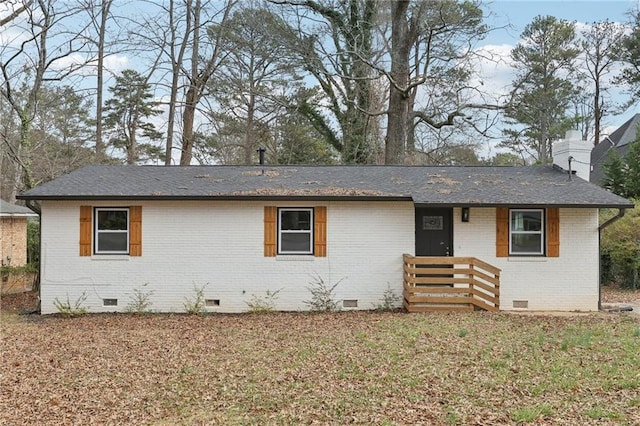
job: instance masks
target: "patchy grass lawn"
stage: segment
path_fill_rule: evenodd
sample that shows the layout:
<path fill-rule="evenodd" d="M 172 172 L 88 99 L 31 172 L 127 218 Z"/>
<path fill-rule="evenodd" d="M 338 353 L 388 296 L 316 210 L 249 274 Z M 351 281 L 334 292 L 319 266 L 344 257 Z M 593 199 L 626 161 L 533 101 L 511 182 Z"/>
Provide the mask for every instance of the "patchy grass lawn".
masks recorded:
<path fill-rule="evenodd" d="M 640 320 L 618 314 L 599 314 L 559 317 L 477 313 L 463 314 L 421 314 L 353 312 L 333 314 L 289 313 L 197 316 L 173 315 L 92 315 L 75 318 L 6 315 L 1 316 L 0 424 L 233 424 L 499 424 L 525 422 L 564 424 L 640 424 Z"/>

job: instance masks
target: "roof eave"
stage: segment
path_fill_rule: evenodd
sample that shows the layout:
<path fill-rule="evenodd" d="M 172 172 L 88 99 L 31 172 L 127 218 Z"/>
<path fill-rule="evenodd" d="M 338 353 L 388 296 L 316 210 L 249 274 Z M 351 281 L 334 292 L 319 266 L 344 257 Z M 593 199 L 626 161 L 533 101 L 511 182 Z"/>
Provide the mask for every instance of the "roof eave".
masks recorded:
<path fill-rule="evenodd" d="M 411 201 L 417 206 L 460 207 L 492 208 L 497 207 L 543 208 L 551 206 L 561 208 L 634 208 L 634 203 L 551 203 L 495 202 L 446 202 L 415 200 L 410 196 L 328 196 L 316 195 L 312 196 L 298 195 L 234 195 L 196 196 L 192 195 L 184 196 L 123 195 L 73 195 L 25 196 L 21 195 L 16 198 L 25 200 L 54 201 L 124 201 L 128 200 L 147 201 L 202 201 L 206 200 L 215 201 L 263 201 L 267 200 L 282 201 L 367 201 L 388 202 Z"/>

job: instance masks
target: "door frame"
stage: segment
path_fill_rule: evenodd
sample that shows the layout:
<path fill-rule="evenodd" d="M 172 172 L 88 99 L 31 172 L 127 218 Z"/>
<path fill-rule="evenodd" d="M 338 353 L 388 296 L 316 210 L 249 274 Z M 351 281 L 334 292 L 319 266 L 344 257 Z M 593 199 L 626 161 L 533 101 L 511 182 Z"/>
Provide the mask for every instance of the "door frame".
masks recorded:
<path fill-rule="evenodd" d="M 416 256 L 454 256 L 454 222 L 453 207 L 437 207 L 426 205 L 415 205 L 414 212 L 415 217 L 414 224 L 414 247 Z M 429 210 L 432 210 L 434 216 L 445 216 L 443 219 L 443 226 L 447 229 L 443 229 L 443 232 L 448 232 L 446 237 L 449 243 L 448 248 L 448 253 L 439 255 L 437 254 L 421 254 L 419 248 L 419 242 L 424 235 L 424 231 L 418 228 L 421 221 L 419 218 L 424 217 Z"/>

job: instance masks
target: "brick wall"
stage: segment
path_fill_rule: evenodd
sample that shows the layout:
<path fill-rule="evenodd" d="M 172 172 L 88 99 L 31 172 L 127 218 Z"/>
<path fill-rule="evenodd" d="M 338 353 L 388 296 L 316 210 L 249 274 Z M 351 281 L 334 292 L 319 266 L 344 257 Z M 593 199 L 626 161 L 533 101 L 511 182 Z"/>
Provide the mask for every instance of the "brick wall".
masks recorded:
<path fill-rule="evenodd" d="M 27 219 L 24 217 L 10 217 L 4 216 L 0 218 L 0 257 L 2 265 L 19 266 L 25 265 L 27 261 Z"/>
<path fill-rule="evenodd" d="M 460 209 L 454 209 L 454 240 L 456 256 L 474 256 L 502 269 L 501 278 L 501 301 L 500 306 L 502 310 L 512 310 L 514 301 L 528 301 L 528 310 L 571 310 L 592 311 L 598 309 L 599 276 L 598 217 L 597 209 L 586 209 L 566 208 L 560 209 L 560 256 L 556 258 L 546 257 L 496 257 L 496 249 L 495 208 L 470 208 L 470 222 L 460 222 Z"/>
<path fill-rule="evenodd" d="M 79 256 L 79 207 L 86 202 L 42 202 L 41 300 L 43 313 L 56 312 L 53 302 L 56 298 L 73 302 L 84 293 L 87 297 L 85 305 L 92 312 L 125 310 L 136 288 L 152 292 L 152 310 L 183 312 L 185 299 L 194 297 L 194 287 L 205 287 L 205 298 L 220 301 L 220 306 L 210 310 L 218 312 L 239 312 L 247 310 L 247 303 L 254 296 L 264 296 L 265 292 L 280 290 L 275 308 L 282 310 L 305 310 L 310 296 L 307 287 L 317 276 L 332 284 L 342 279 L 336 290 L 336 299 L 357 300 L 358 309 L 369 309 L 379 302 L 388 285 L 400 296 L 402 288 L 402 253 L 414 253 L 414 205 L 410 202 L 285 202 L 281 203 L 249 201 L 237 202 L 204 201 L 200 202 L 178 202 L 160 201 L 99 203 L 103 206 L 143 205 L 142 256 Z M 501 309 L 513 309 L 513 301 L 527 301 L 529 310 L 596 310 L 598 298 L 598 224 L 597 209 L 560 209 L 560 258 L 520 257 L 496 258 L 495 208 L 471 208 L 469 223 L 460 222 L 460 208 L 454 211 L 454 248 L 456 256 L 473 256 L 501 268 Z M 264 205 L 284 207 L 310 207 L 321 205 L 327 206 L 327 257 L 299 256 L 264 257 L 263 234 Z M 104 306 L 104 299 L 118 299 L 118 306 Z"/>
<path fill-rule="evenodd" d="M 116 202 L 99 204 L 114 206 L 142 205 L 142 257 L 111 255 L 79 257 L 79 206 L 88 202 L 42 202 L 41 300 L 43 313 L 55 313 L 54 299 L 75 301 L 84 293 L 87 297 L 84 305 L 92 312 L 122 310 L 130 303 L 135 287 L 153 292 L 151 310 L 183 312 L 185 299 L 194 297 L 194 287 L 205 287 L 205 298 L 220 301 L 220 306 L 210 310 L 218 312 L 239 312 L 247 310 L 247 303 L 254 296 L 263 297 L 266 291 L 279 291 L 276 308 L 282 310 L 303 310 L 309 308 L 303 303 L 311 297 L 307 287 L 317 276 L 332 284 L 342 279 L 336 290 L 336 300 L 357 300 L 358 309 L 370 309 L 379 303 L 388 284 L 400 295 L 402 287 L 402 254 L 414 252 L 414 208 L 411 202 L 220 202 Z M 264 205 L 275 205 L 279 207 L 311 207 L 321 205 L 327 206 L 327 257 L 299 256 L 264 257 Z M 118 299 L 118 306 L 104 306 L 104 299 Z"/>

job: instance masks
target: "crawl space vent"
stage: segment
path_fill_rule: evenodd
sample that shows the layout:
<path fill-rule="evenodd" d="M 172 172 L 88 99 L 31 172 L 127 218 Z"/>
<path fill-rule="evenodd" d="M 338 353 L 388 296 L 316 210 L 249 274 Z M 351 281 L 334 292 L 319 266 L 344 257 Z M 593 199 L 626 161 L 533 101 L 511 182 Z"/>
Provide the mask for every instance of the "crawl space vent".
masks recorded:
<path fill-rule="evenodd" d="M 524 300 L 513 300 L 513 308 L 523 309 L 527 309 L 528 307 L 528 301 Z"/>

